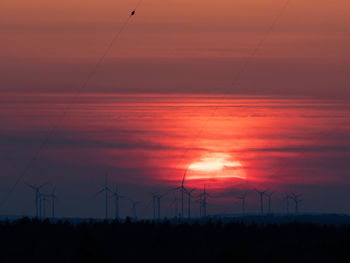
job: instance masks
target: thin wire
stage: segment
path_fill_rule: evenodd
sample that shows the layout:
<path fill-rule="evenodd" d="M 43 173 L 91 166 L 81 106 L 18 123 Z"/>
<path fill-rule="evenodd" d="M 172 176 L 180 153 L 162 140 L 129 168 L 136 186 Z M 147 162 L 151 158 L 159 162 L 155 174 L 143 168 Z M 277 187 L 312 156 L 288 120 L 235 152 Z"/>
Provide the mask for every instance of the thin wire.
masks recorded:
<path fill-rule="evenodd" d="M 263 37 L 257 44 L 243 64 L 241 68 L 237 73 L 232 86 L 238 86 L 238 83 L 242 75 L 246 70 L 248 66 L 250 61 L 255 57 L 268 38 L 274 30 L 280 19 L 286 10 L 289 5 L 291 1 L 292 0 L 286 0 L 286 1 L 282 8 L 275 18 Z M 212 118 L 216 113 L 219 107 L 223 102 L 222 101 L 218 103 L 217 103 L 209 117 L 208 117 L 200 128 L 197 134 L 190 145 L 185 149 L 184 153 L 179 160 L 175 167 L 176 170 L 180 163 L 184 163 L 185 158 L 187 154 L 201 135 L 204 130 Z M 185 180 L 185 176 L 183 176 L 182 180 L 184 181 Z M 230 92 L 228 90 L 226 93 Z"/>
<path fill-rule="evenodd" d="M 120 34 L 128 23 L 130 19 L 133 16 L 131 15 L 130 15 L 118 33 Z M 135 12 L 140 5 L 143 1 L 144 0 L 139 0 L 136 4 L 133 10 Z M 120 116 L 117 116 L 117 119 L 121 118 L 122 115 L 118 115 Z M 113 43 L 111 43 L 109 47 L 111 48 L 113 45 Z M 128 199 L 132 200 L 130 198 L 123 196 L 127 199 Z M 111 159 L 114 159 L 114 156 L 112 156 Z M 105 56 L 106 56 L 108 52 L 106 52 Z"/>
<path fill-rule="evenodd" d="M 62 123 L 68 112 L 72 109 L 73 105 L 77 102 L 80 97 L 82 92 L 85 90 L 89 83 L 95 75 L 98 69 L 101 65 L 112 48 L 114 44 L 119 38 L 121 34 L 131 19 L 132 15 L 129 15 L 128 17 L 122 25 L 118 32 L 117 31 L 107 47 L 102 55 L 87 76 L 85 80 L 76 92 L 70 104 L 67 103 L 62 115 L 58 117 L 57 121 L 48 133 L 31 159 L 17 178 L 15 182 L 3 198 L 0 203 L 1 208 L 7 201 L 17 186 L 21 181 L 35 162 L 38 158 L 40 154 L 47 145 L 48 142 L 52 137 Z M 135 7 L 137 7 L 141 4 L 142 0 L 140 0 Z"/>
<path fill-rule="evenodd" d="M 138 7 L 139 7 L 143 0 L 139 0 L 136 5 L 134 9 L 135 12 Z"/>

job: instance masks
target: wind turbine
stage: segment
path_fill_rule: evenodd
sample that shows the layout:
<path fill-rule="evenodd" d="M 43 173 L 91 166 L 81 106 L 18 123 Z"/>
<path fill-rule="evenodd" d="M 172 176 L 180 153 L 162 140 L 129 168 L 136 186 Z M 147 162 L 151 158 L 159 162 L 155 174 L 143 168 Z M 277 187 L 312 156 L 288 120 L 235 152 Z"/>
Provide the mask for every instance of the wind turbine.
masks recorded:
<path fill-rule="evenodd" d="M 173 191 L 180 190 L 181 194 L 181 210 L 180 217 L 183 218 L 184 216 L 184 196 L 186 189 L 184 185 L 185 184 L 185 180 L 186 174 L 188 170 L 188 168 L 187 168 L 183 176 L 181 181 L 181 185 L 179 187 L 175 187 L 175 188 L 169 190 L 169 191 Z"/>
<path fill-rule="evenodd" d="M 106 174 L 105 181 L 105 186 L 98 192 L 96 193 L 99 194 L 105 192 L 105 219 L 108 219 L 108 199 L 109 195 L 108 194 L 112 192 L 108 186 L 108 183 L 107 176 Z"/>
<path fill-rule="evenodd" d="M 188 169 L 189 168 L 187 168 L 182 178 L 181 184 L 180 186 L 170 190 L 170 191 L 175 190 L 180 190 L 181 192 L 181 210 L 180 217 L 183 218 L 184 214 L 184 194 L 186 189 L 185 189 L 184 185 L 185 179 Z"/>
<path fill-rule="evenodd" d="M 286 208 L 286 213 L 289 214 L 289 199 L 291 199 L 291 195 L 290 197 L 289 193 L 287 193 L 285 194 Z"/>
<path fill-rule="evenodd" d="M 298 214 L 299 212 L 299 202 L 304 201 L 300 199 L 301 195 L 299 194 L 291 193 L 291 199 L 294 201 L 295 205 L 295 214 Z"/>
<path fill-rule="evenodd" d="M 156 195 L 152 193 L 152 197 L 153 211 L 153 218 L 155 221 L 156 215 Z"/>
<path fill-rule="evenodd" d="M 47 199 L 51 197 L 50 195 L 43 193 L 40 192 L 39 195 L 39 218 L 46 218 L 46 211 L 47 203 Z"/>
<path fill-rule="evenodd" d="M 235 197 L 240 200 L 241 200 L 242 210 L 242 215 L 245 215 L 246 205 L 246 197 L 248 193 L 247 191 L 243 193 L 243 194 Z"/>
<path fill-rule="evenodd" d="M 206 217 L 207 215 L 207 198 L 209 195 L 206 191 L 206 186 L 204 183 L 204 186 L 202 198 L 202 213 L 203 217 Z"/>
<path fill-rule="evenodd" d="M 178 216 L 178 202 L 179 198 L 175 195 L 174 199 L 170 205 L 171 206 L 175 204 L 175 218 L 179 217 Z"/>
<path fill-rule="evenodd" d="M 160 214 L 161 216 L 160 211 L 161 211 L 160 208 L 161 207 L 160 204 L 161 198 L 165 196 L 166 194 L 167 193 L 163 194 L 156 194 L 152 193 L 153 207 L 153 216 L 154 220 L 156 217 L 156 213 L 157 211 L 158 220 L 160 220 Z"/>
<path fill-rule="evenodd" d="M 26 185 L 33 189 L 35 192 L 35 203 L 36 213 L 35 213 L 37 218 L 41 217 L 41 194 L 40 189 L 46 185 L 46 183 L 42 184 L 38 186 L 36 186 L 26 183 Z"/>
<path fill-rule="evenodd" d="M 191 200 L 192 192 L 196 190 L 194 189 L 190 190 L 191 191 L 185 190 L 185 191 L 188 197 L 188 218 L 191 218 Z"/>
<path fill-rule="evenodd" d="M 200 211 L 199 212 L 200 217 L 206 217 L 207 213 L 207 212 L 206 208 L 208 203 L 207 202 L 207 198 L 211 196 L 206 192 L 206 186 L 204 183 L 203 192 L 201 189 L 199 195 L 196 197 L 199 197 L 199 207 Z"/>
<path fill-rule="evenodd" d="M 135 220 L 137 218 L 137 214 L 136 211 L 137 205 L 141 203 L 140 201 L 135 201 L 131 199 L 128 200 L 132 203 L 132 206 L 133 216 Z"/>
<path fill-rule="evenodd" d="M 118 221 L 119 217 L 119 200 L 120 198 L 124 198 L 124 196 L 121 196 L 118 192 L 118 185 L 116 185 L 115 193 L 114 191 L 112 195 L 114 197 L 115 201 L 115 219 L 117 219 Z"/>
<path fill-rule="evenodd" d="M 266 192 L 266 190 L 262 191 L 260 191 L 256 189 L 254 190 L 259 194 L 260 200 L 260 211 L 262 216 L 264 212 L 263 209 L 263 197 Z"/>
<path fill-rule="evenodd" d="M 200 209 L 199 214 L 201 218 L 202 215 L 202 192 L 200 189 L 199 200 L 199 211 Z"/>
<path fill-rule="evenodd" d="M 268 214 L 271 214 L 271 198 L 274 193 L 275 192 L 269 192 L 271 193 L 266 192 L 265 195 L 268 199 Z"/>
<path fill-rule="evenodd" d="M 46 217 L 46 203 L 48 195 L 44 194 L 40 195 L 42 196 L 42 215 L 45 220 Z"/>
<path fill-rule="evenodd" d="M 185 190 L 184 183 L 185 179 L 188 169 L 189 168 L 187 168 L 184 174 L 181 182 L 181 186 L 179 187 L 181 191 L 181 213 L 180 215 L 182 219 L 184 216 L 184 194 Z"/>
<path fill-rule="evenodd" d="M 56 193 L 55 195 L 56 187 L 55 185 L 54 187 L 50 196 L 49 197 L 51 198 L 51 202 L 52 216 L 51 214 L 52 218 L 55 218 L 55 202 L 57 198 Z"/>

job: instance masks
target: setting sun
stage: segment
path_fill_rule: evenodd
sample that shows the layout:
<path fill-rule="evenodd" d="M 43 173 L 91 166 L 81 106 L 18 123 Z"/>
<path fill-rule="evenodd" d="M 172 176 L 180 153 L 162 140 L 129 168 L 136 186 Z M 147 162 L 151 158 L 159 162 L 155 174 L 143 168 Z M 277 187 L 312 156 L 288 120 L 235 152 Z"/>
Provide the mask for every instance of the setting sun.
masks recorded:
<path fill-rule="evenodd" d="M 208 156 L 204 157 L 197 161 L 192 163 L 189 167 L 188 179 L 211 179 L 228 178 L 232 178 L 247 179 L 241 163 L 236 160 L 232 160 L 232 157 L 227 154 L 218 153 Z"/>

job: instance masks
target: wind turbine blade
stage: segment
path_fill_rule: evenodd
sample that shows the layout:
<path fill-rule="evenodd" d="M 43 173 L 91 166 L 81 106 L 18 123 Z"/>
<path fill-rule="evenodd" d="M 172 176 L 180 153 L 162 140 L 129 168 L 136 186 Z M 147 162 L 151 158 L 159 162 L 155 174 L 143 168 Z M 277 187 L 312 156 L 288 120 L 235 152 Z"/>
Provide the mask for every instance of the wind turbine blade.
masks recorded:
<path fill-rule="evenodd" d="M 101 193 L 105 191 L 104 187 L 103 189 L 102 189 L 95 194 L 95 196 L 96 196 Z"/>
<path fill-rule="evenodd" d="M 49 183 L 47 182 L 44 183 L 38 186 L 38 190 L 39 189 L 43 187 Z"/>
<path fill-rule="evenodd" d="M 27 186 L 35 190 L 36 190 L 36 187 L 28 183 L 25 183 Z"/>

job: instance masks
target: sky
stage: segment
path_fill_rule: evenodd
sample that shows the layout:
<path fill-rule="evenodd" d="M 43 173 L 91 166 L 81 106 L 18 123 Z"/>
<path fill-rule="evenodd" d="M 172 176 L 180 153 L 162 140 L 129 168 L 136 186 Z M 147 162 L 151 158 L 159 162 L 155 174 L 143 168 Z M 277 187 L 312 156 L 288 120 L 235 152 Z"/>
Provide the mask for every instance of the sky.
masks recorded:
<path fill-rule="evenodd" d="M 221 0 L 215 1 L 199 0 L 143 0 L 138 8 L 137 12 L 116 42 L 88 88 L 89 92 L 131 93 L 210 93 L 303 95 L 340 97 L 349 96 L 349 51 L 350 3 L 345 0 L 327 0 L 313 1 L 291 0 L 287 8 L 282 12 L 286 0 Z M 1 74 L 0 92 L 71 92 L 81 84 L 92 67 L 101 56 L 114 35 L 120 28 L 138 2 L 129 0 L 74 1 L 4 0 L 1 4 Z M 254 57 L 250 56 L 278 16 L 278 21 Z M 234 78 L 248 59 L 248 65 L 239 78 L 239 84 L 235 84 Z"/>
<path fill-rule="evenodd" d="M 132 215 L 131 200 L 141 201 L 138 213 L 142 217 L 151 217 L 151 193 L 165 193 L 162 215 L 173 216 L 175 212 L 174 193 L 167 190 L 178 186 L 186 169 L 186 188 L 200 190 L 205 185 L 212 195 L 208 208 L 211 213 L 240 213 L 240 203 L 235 197 L 248 190 L 248 212 L 259 212 L 256 188 L 273 192 L 273 210 L 279 213 L 285 212 L 284 193 L 291 192 L 303 194 L 302 211 L 313 213 L 350 213 L 349 201 L 350 147 L 349 127 L 350 105 L 349 53 L 350 2 L 343 0 L 329 0 L 311 1 L 291 0 L 285 9 L 286 0 L 221 0 L 215 1 L 199 0 L 142 0 L 134 17 L 128 18 L 138 1 L 115 0 L 85 1 L 79 0 L 43 1 L 4 0 L 0 5 L 1 40 L 0 45 L 0 171 L 0 214 L 34 214 L 34 193 L 26 184 L 46 184 L 43 191 L 49 194 L 55 185 L 58 193 L 57 215 L 74 217 L 103 217 L 103 196 L 95 194 L 103 187 L 106 174 L 111 188 L 117 184 L 124 198 L 121 202 L 121 216 Z M 92 77 L 88 77 L 117 32 L 121 32 Z M 49 138 L 35 161 L 31 163 L 45 138 Z M 198 215 L 198 203 L 193 201 L 193 215 Z M 87 85 L 76 95 L 87 79 Z"/>

